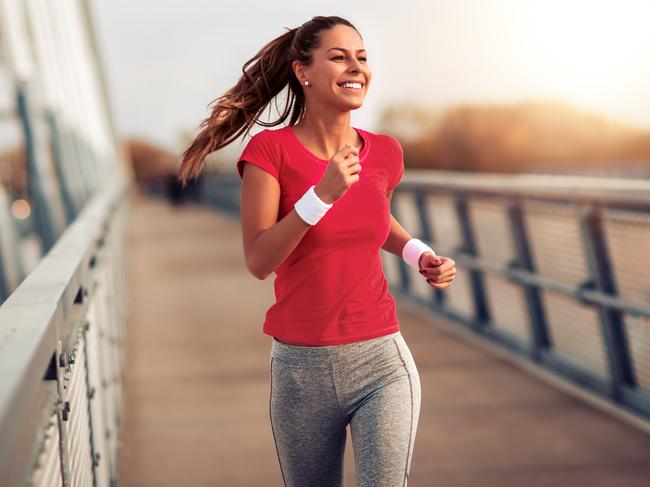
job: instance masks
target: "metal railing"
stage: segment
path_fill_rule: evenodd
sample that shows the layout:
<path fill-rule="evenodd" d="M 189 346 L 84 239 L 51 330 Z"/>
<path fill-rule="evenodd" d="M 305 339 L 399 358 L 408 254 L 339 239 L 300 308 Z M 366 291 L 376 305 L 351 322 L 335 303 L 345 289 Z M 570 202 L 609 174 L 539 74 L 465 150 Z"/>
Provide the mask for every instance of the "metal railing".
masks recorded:
<path fill-rule="evenodd" d="M 650 416 L 650 180 L 612 179 L 595 177 L 474 173 L 427 170 L 407 170 L 391 201 L 391 212 L 411 235 L 426 242 L 440 254 L 454 258 L 458 271 L 454 284 L 441 292 L 432 288 L 399 257 L 382 250 L 384 269 L 391 290 L 397 295 L 416 302 L 463 325 L 481 337 L 514 352 L 581 387 L 607 399 L 646 421 Z M 240 180 L 236 173 L 207 177 L 201 196 L 203 201 L 238 218 Z"/>
<path fill-rule="evenodd" d="M 411 235 L 428 243 L 438 254 L 452 257 L 456 261 L 458 272 L 454 284 L 443 291 L 432 289 L 399 258 L 384 251 L 385 272 L 393 290 L 457 321 L 483 337 L 501 345 L 647 419 L 650 413 L 650 181 L 557 176 L 472 174 L 421 170 L 409 170 L 396 190 L 391 203 L 392 213 Z"/>
<path fill-rule="evenodd" d="M 3 133 L 3 151 L 24 149 L 25 184 L 0 187 L 0 391 L 0 486 L 104 486 L 116 483 L 118 438 L 121 409 L 121 380 L 126 313 L 125 229 L 128 213 L 128 201 L 125 197 L 130 172 L 116 142 L 87 0 L 52 1 L 0 0 L 0 73 L 4 81 L 0 123 L 19 129 Z M 12 212 L 12 199 L 25 198 L 31 211 L 20 221 Z M 0 164 L 9 164 L 4 151 Z M 22 156 L 14 162 L 22 165 Z"/>
<path fill-rule="evenodd" d="M 118 170 L 128 170 L 118 150 L 99 58 L 96 50 L 88 0 L 72 0 L 60 3 L 37 0 L 0 0 L 0 72 L 3 94 L 0 100 L 0 164 L 7 172 L 10 164 L 15 164 L 26 177 L 5 179 L 6 186 L 0 190 L 0 304 L 32 269 L 35 262 L 49 251 L 68 225 L 74 220 L 88 202 Z M 29 211 L 21 223 L 30 226 L 29 231 L 18 231 L 18 225 L 10 213 L 10 203 L 19 197 L 28 200 Z M 16 156 L 13 162 L 7 159 L 9 153 L 23 153 L 25 158 Z"/>
<path fill-rule="evenodd" d="M 93 198 L 35 269 L 0 307 L 0 477 L 3 485 L 35 485 L 94 486 L 112 485 L 116 482 L 117 453 L 121 406 L 121 378 L 123 362 L 127 295 L 126 276 L 125 227 L 128 215 L 128 199 L 124 198 L 126 184 L 117 177 L 107 189 Z"/>

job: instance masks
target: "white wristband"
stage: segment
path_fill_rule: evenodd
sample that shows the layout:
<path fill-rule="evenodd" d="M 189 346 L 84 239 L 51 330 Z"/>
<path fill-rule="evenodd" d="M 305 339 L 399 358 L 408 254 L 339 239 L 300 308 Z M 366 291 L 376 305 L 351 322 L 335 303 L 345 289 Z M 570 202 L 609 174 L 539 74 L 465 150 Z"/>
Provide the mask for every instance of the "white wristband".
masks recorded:
<path fill-rule="evenodd" d="M 314 190 L 315 186 L 313 184 L 294 205 L 295 210 L 304 221 L 310 225 L 315 225 L 333 205 L 333 203 L 328 204 L 322 201 L 317 195 Z"/>
<path fill-rule="evenodd" d="M 434 256 L 437 255 L 430 247 L 420 240 L 415 238 L 411 238 L 405 245 L 402 251 L 402 256 L 405 261 L 410 265 L 419 271 L 419 261 L 420 257 L 423 253 L 427 251 L 432 252 Z"/>

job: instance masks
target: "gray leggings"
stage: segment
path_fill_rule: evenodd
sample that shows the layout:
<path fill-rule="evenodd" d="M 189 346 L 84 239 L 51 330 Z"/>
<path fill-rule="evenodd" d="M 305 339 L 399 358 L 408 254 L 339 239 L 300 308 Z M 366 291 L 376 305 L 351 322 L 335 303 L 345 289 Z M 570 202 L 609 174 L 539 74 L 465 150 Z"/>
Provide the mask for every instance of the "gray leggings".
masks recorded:
<path fill-rule="evenodd" d="M 397 331 L 385 336 L 347 344 L 311 347 L 285 344 L 273 338 L 270 357 L 271 384 L 269 409 L 273 434 L 285 487 L 343 487 L 343 464 L 346 439 L 346 426 L 350 424 L 358 487 L 401 487 L 407 485 L 421 402 L 421 389 L 419 375 L 411 353 L 401 334 Z"/>

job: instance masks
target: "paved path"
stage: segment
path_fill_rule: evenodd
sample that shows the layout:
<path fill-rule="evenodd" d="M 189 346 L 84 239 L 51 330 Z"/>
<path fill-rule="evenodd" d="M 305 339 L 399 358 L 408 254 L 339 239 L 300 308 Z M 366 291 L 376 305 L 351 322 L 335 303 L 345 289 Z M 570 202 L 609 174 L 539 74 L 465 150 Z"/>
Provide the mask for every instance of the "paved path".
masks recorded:
<path fill-rule="evenodd" d="M 270 337 L 260 332 L 265 311 L 273 302 L 273 276 L 261 282 L 248 273 L 244 264 L 239 221 L 208 209 L 192 206 L 173 208 L 158 200 L 135 199 L 130 232 L 130 313 L 125 384 L 125 412 L 120 460 L 120 486 L 229 486 L 283 486 L 274 446 L 268 412 Z M 402 332 L 413 353 L 422 381 L 422 406 L 409 483 L 411 487 L 439 486 L 450 487 L 529 487 L 548 486 L 633 487 L 650 485 L 650 436 L 553 387 L 506 361 L 449 332 L 449 324 L 418 312 L 412 304 L 399 301 L 398 308 Z M 346 450 L 346 487 L 355 486 L 352 445 L 349 434 Z"/>

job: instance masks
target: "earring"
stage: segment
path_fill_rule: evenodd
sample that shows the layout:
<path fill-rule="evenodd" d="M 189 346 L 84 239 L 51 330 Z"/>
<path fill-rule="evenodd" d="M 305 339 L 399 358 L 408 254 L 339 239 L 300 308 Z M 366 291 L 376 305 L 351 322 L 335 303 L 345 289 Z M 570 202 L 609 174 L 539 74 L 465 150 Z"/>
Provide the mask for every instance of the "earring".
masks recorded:
<path fill-rule="evenodd" d="M 310 86 L 311 84 L 308 80 L 304 82 L 305 86 Z"/>

